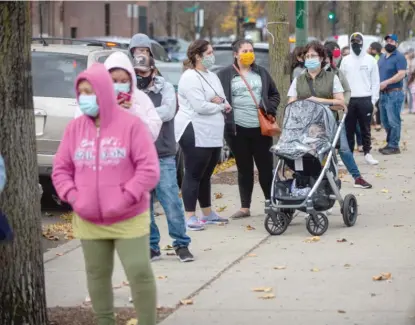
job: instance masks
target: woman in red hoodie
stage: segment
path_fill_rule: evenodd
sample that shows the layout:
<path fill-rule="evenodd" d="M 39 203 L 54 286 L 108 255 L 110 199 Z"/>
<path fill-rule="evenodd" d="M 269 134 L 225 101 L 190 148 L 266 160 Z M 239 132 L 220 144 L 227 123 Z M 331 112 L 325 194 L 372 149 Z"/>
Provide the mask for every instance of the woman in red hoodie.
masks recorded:
<path fill-rule="evenodd" d="M 115 325 L 115 318 L 113 306 L 112 275 L 114 260 L 114 250 L 116 250 L 124 267 L 131 289 L 136 310 L 143 325 L 156 325 L 156 288 L 149 255 L 149 211 L 150 193 L 159 182 L 159 168 L 157 154 L 150 135 L 145 124 L 118 106 L 113 88 L 113 83 L 107 69 L 101 64 L 96 64 L 79 75 L 76 82 L 77 100 L 84 115 L 71 121 L 66 129 L 54 161 L 52 180 L 60 198 L 70 204 L 74 210 L 73 223 L 74 235 L 81 240 L 85 260 L 88 288 L 93 308 L 99 325 Z"/>

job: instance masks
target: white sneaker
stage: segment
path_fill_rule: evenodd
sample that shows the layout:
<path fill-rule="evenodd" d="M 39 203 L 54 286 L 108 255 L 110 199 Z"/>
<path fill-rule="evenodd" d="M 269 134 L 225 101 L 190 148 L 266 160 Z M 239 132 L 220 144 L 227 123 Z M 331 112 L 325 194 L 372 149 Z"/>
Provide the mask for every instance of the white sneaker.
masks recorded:
<path fill-rule="evenodd" d="M 365 159 L 367 163 L 371 165 L 375 165 L 379 164 L 379 162 L 373 158 L 373 156 L 369 153 L 365 155 Z"/>

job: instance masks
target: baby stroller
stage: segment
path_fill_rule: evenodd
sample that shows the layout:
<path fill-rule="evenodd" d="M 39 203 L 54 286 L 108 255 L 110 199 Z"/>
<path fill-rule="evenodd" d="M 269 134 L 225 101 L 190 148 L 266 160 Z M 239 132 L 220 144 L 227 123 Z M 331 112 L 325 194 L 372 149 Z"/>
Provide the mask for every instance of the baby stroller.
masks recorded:
<path fill-rule="evenodd" d="M 292 220 L 296 210 L 307 213 L 306 225 L 308 232 L 314 236 L 321 236 L 327 231 L 329 222 L 325 212 L 333 207 L 336 200 L 340 202 L 341 212 L 345 225 L 349 227 L 355 224 L 358 212 L 357 201 L 355 195 L 349 194 L 343 199 L 340 193 L 341 182 L 338 176 L 337 158 L 335 152 L 341 129 L 343 127 L 346 113 L 338 126 L 332 112 L 329 107 L 309 100 L 301 100 L 290 103 L 286 108 L 282 134 L 277 144 L 270 149 L 279 159 L 274 173 L 271 191 L 271 199 L 266 201 L 265 208 L 266 217 L 265 222 L 265 228 L 272 235 L 280 235 L 284 233 Z M 287 177 L 287 171 L 293 175 Z"/>

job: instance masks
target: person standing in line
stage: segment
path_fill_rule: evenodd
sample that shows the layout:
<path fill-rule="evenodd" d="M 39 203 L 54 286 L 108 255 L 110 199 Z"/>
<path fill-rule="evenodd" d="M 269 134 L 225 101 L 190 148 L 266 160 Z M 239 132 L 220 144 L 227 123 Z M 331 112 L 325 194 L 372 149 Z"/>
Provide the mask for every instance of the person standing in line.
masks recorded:
<path fill-rule="evenodd" d="M 205 224 L 220 224 L 227 223 L 228 219 L 219 216 L 211 207 L 211 177 L 220 157 L 224 133 L 224 114 L 230 111 L 231 107 L 227 101 L 221 84 L 216 74 L 208 70 L 215 64 L 215 58 L 212 46 L 205 40 L 195 40 L 189 47 L 187 51 L 188 58 L 182 65 L 189 67 L 180 78 L 178 89 L 179 110 L 175 119 L 175 137 L 183 150 L 185 170 L 182 188 L 182 196 L 185 208 L 188 230 L 202 230 Z M 196 204 L 198 200 L 203 216 L 199 219 L 196 215 Z"/>
<path fill-rule="evenodd" d="M 142 91 L 137 88 L 137 83 L 135 73 L 130 59 L 126 54 L 117 51 L 110 55 L 106 60 L 104 64 L 110 73 L 113 81 L 114 90 L 117 97 L 117 103 L 128 112 L 138 117 L 147 125 L 153 139 L 155 142 L 158 137 L 162 124 L 162 122 L 150 98 Z M 78 105 L 75 111 L 75 118 L 80 117 L 83 113 Z M 130 95 L 130 99 L 118 98 L 119 93 L 122 93 Z"/>
<path fill-rule="evenodd" d="M 368 50 L 368 54 L 375 58 L 376 61 L 379 61 L 380 57 L 382 54 L 382 45 L 378 42 L 372 42 Z M 380 110 L 379 103 L 379 98 L 375 105 L 376 112 L 375 113 L 375 129 L 376 131 L 380 131 L 382 127 L 381 124 Z"/>
<path fill-rule="evenodd" d="M 324 105 L 329 105 L 334 107 L 333 115 L 338 119 L 340 111 L 347 109 L 344 94 L 348 95 L 348 91 L 343 88 L 340 78 L 342 78 L 344 85 L 348 86 L 345 79 L 340 72 L 332 67 L 327 67 L 327 50 L 318 42 L 310 42 L 305 49 L 305 66 L 308 70 L 292 82 L 287 95 L 289 98 L 288 103 L 298 100 L 302 100 L 307 99 L 318 102 Z M 348 144 L 345 129 L 343 128 L 339 138 L 340 144 L 339 154 L 344 164 L 354 179 L 354 187 L 368 189 L 372 188 L 372 185 L 365 181 L 360 173 Z M 309 84 L 314 84 L 314 95 Z"/>
<path fill-rule="evenodd" d="M 333 41 L 327 41 L 324 43 L 324 47 L 332 52 L 332 59 L 337 69 L 339 68 L 342 60 L 342 53 L 339 46 L 337 42 Z"/>
<path fill-rule="evenodd" d="M 72 222 L 75 237 L 80 239 L 84 255 L 88 289 L 92 305 L 98 325 L 115 325 L 113 298 L 112 276 L 114 264 L 114 250 L 117 251 L 127 276 L 134 299 L 134 306 L 142 324 L 156 325 L 156 284 L 149 257 L 149 213 L 150 193 L 158 183 L 160 173 L 156 151 L 147 126 L 139 119 L 118 106 L 111 76 L 103 64 L 96 63 L 78 76 L 75 84 L 78 102 L 83 115 L 71 121 L 65 130 L 64 135 L 54 159 L 52 181 L 60 198 L 71 205 L 74 211 Z"/>
<path fill-rule="evenodd" d="M 405 53 L 405 57 L 407 61 L 407 69 L 405 78 L 403 80 L 404 100 L 403 104 L 402 105 L 402 112 L 404 111 L 405 105 L 406 100 L 408 104 L 408 109 L 409 113 L 411 113 L 412 107 L 412 96 L 408 81 L 411 73 L 414 67 L 413 68 L 414 51 L 412 48 Z"/>
<path fill-rule="evenodd" d="M 362 139 L 363 152 L 366 162 L 371 165 L 376 165 L 379 163 L 371 154 L 371 124 L 374 107 L 379 97 L 379 72 L 376 60 L 371 56 L 362 50 L 363 46 L 363 35 L 360 33 L 353 33 L 350 38 L 352 53 L 343 59 L 340 69 L 347 79 L 351 89 L 351 98 L 348 107 L 348 112 L 345 123 L 346 131 L 351 152 L 354 150 L 355 142 L 356 124 L 359 123 Z"/>
<path fill-rule="evenodd" d="M 248 40 L 238 40 L 233 43 L 233 63 L 219 72 L 218 76 L 222 84 L 227 101 L 233 106 L 233 110 L 226 118 L 225 139 L 235 157 L 238 173 L 238 182 L 241 205 L 240 209 L 231 216 L 232 219 L 238 219 L 250 216 L 250 209 L 254 184 L 254 161 L 258 170 L 259 180 L 265 199 L 269 201 L 272 182 L 273 156 L 270 150 L 273 142 L 272 137 L 262 135 L 258 115 L 258 109 L 262 109 L 265 113 L 275 116 L 280 102 L 280 95 L 272 78 L 265 68 L 256 64 L 254 50 L 252 42 Z"/>
<path fill-rule="evenodd" d="M 386 42 L 385 49 L 386 52 L 378 61 L 380 77 L 380 100 L 381 120 L 387 134 L 386 141 L 388 145 L 378 150 L 385 155 L 400 154 L 399 146 L 401 134 L 401 109 L 404 96 L 402 89 L 403 85 L 403 78 L 406 76 L 407 64 L 405 57 L 397 50 L 398 38 L 396 34 L 390 34 L 385 37 Z"/>
<path fill-rule="evenodd" d="M 290 56 L 291 66 L 291 81 L 299 75 L 305 70 L 304 65 L 304 59 L 303 54 L 304 48 L 302 47 L 296 47 L 293 52 Z"/>
<path fill-rule="evenodd" d="M 151 203 L 151 225 L 150 238 L 151 258 L 153 261 L 161 258 L 159 242 L 160 242 L 160 233 L 155 221 L 154 204 L 154 198 L 157 197 L 166 215 L 170 237 L 174 240 L 172 245 L 180 261 L 185 262 L 189 262 L 195 260 L 188 248 L 191 241 L 190 237 L 186 233 L 186 226 L 182 201 L 179 196 L 179 190 L 176 173 L 176 142 L 174 136 L 174 118 L 177 108 L 175 91 L 173 85 L 169 83 L 162 77 L 158 75 L 154 60 L 151 56 L 141 54 L 134 57 L 134 67 L 137 78 L 139 80 L 138 87 L 150 97 L 163 123 L 159 136 L 155 144 L 158 154 L 161 173 L 160 180 L 152 196 Z"/>
<path fill-rule="evenodd" d="M 348 46 L 344 46 L 341 50 L 341 54 L 343 58 L 349 55 L 350 55 L 350 47 Z"/>

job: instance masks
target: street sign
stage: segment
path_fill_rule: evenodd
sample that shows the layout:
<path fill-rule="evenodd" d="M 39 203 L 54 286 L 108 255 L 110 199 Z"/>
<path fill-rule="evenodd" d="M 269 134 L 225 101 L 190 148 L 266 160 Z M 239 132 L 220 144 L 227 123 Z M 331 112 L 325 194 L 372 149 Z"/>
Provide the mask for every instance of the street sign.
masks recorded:
<path fill-rule="evenodd" d="M 196 12 L 199 7 L 199 5 L 194 5 L 196 6 L 188 7 L 184 8 L 184 12 L 188 13 L 192 13 Z"/>

